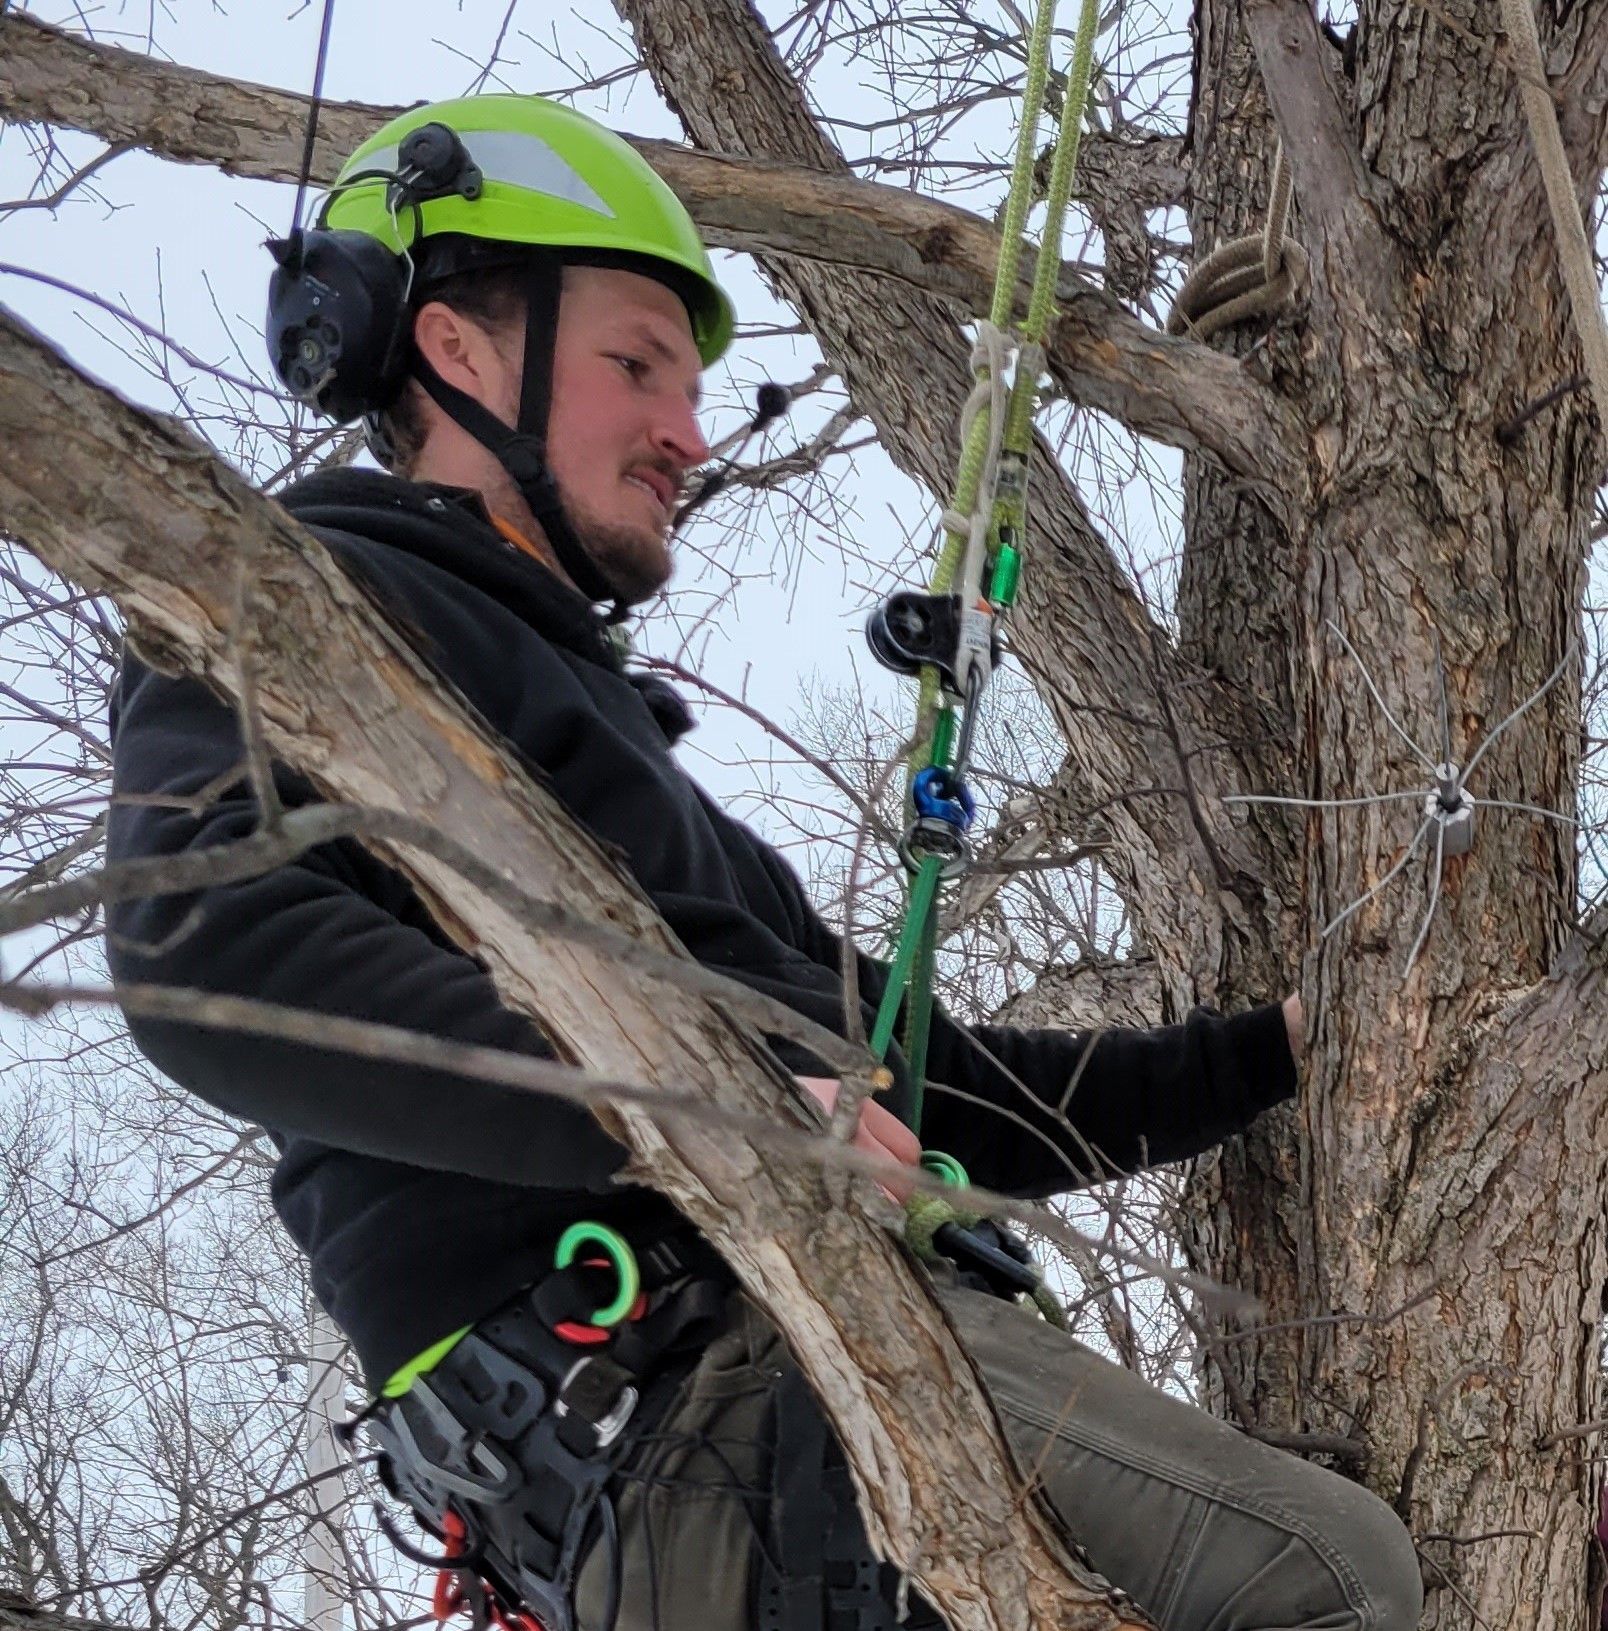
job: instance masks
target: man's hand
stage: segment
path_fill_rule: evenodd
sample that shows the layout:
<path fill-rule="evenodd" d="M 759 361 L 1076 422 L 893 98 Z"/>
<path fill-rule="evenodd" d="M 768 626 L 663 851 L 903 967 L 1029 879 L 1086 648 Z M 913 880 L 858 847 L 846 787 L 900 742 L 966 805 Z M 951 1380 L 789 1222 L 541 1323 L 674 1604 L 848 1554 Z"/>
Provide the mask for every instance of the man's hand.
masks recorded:
<path fill-rule="evenodd" d="M 1293 1058 L 1299 1065 L 1304 1055 L 1304 1019 L 1301 1000 L 1298 994 L 1292 994 L 1284 1000 L 1282 1005 L 1290 1050 Z"/>
<path fill-rule="evenodd" d="M 851 1144 L 866 1153 L 913 1167 L 919 1165 L 921 1146 L 919 1138 L 889 1111 L 870 1098 L 861 1105 L 858 1127 Z M 830 1119 L 842 1084 L 837 1079 L 797 1076 L 796 1080 L 823 1108 Z M 913 1192 L 909 1187 L 895 1182 L 880 1185 L 893 1199 L 903 1202 Z"/>

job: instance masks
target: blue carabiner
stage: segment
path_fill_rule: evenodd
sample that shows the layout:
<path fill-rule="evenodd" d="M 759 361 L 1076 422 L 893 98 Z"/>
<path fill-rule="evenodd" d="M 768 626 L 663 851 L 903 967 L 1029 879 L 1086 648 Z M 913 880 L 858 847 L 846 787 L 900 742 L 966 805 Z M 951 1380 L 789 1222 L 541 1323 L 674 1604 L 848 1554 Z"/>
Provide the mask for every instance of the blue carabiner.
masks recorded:
<path fill-rule="evenodd" d="M 942 766 L 929 766 L 914 777 L 911 788 L 912 802 L 919 817 L 940 820 L 958 831 L 966 831 L 973 822 L 976 812 L 975 799 L 965 783 L 955 778 L 950 770 Z"/>

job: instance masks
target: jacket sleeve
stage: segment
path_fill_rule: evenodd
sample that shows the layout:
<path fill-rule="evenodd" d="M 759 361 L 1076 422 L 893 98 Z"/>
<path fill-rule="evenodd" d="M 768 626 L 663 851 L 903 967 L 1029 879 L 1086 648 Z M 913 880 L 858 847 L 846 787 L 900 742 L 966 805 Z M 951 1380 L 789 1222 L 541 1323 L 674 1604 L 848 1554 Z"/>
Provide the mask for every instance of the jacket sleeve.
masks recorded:
<path fill-rule="evenodd" d="M 552 1053 L 535 1025 L 501 1004 L 491 978 L 474 960 L 445 941 L 403 878 L 355 842 L 342 839 L 252 880 L 181 895 L 154 895 L 109 909 L 108 957 L 115 982 L 191 987 L 398 1026 L 433 1036 L 541 1057 Z M 625 1153 L 581 1107 L 421 1066 L 363 1060 L 325 1048 L 128 1015 L 136 1045 L 168 1076 L 218 1108 L 272 1129 L 384 1159 L 519 1184 L 573 1190 L 605 1188 Z M 199 812 L 147 800 L 193 795 L 244 762 L 233 711 L 198 682 L 161 676 L 128 656 L 113 707 L 114 794 L 108 834 L 109 860 L 180 855 L 241 839 L 254 829 L 255 803 L 242 783 Z M 275 780 L 288 807 L 314 797 L 306 782 L 277 766 Z"/>
<path fill-rule="evenodd" d="M 1294 1094 L 1298 1080 L 1280 1005 L 1272 1004 L 1230 1016 L 1199 1009 L 1181 1024 L 1145 1030 L 1115 1028 L 1087 1033 L 961 1024 L 935 1002 L 932 1017 L 921 1133 L 926 1146 L 955 1155 L 978 1184 L 1023 1197 L 1044 1196 L 1201 1153 L 1246 1127 L 1262 1111 Z M 840 970 L 843 943 L 801 898 L 803 941 L 818 964 Z M 886 987 L 888 965 L 857 953 L 857 981 L 868 1030 Z M 903 1059 L 890 1061 L 903 1083 Z"/>
<path fill-rule="evenodd" d="M 1041 1197 L 1088 1182 L 1198 1155 L 1243 1129 L 1262 1111 L 1295 1094 L 1297 1078 L 1281 1007 L 1273 1003 L 1229 1016 L 1199 1008 L 1182 1023 L 1146 1030 L 1116 1028 L 1087 1032 L 960 1025 L 936 1007 L 929 1053 L 924 1140 L 958 1155 L 975 1180 L 1008 1193 Z"/>

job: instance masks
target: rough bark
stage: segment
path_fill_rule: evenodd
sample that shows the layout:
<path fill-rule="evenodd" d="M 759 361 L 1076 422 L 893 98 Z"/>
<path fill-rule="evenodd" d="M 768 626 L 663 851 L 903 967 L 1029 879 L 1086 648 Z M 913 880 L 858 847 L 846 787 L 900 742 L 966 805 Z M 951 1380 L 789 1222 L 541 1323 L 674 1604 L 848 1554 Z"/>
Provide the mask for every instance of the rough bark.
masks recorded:
<path fill-rule="evenodd" d="M 1299 524 L 1289 527 L 1208 461 L 1186 455 L 1184 473 L 1184 548 L 1177 596 L 1182 649 L 1241 691 L 1258 727 L 1244 751 L 1247 787 L 1260 791 L 1300 792 L 1289 778 L 1299 747 L 1294 695 L 1303 652 L 1295 640 L 1290 611 L 1297 601 Z M 1192 157 L 1187 211 L 1197 261 L 1229 239 L 1263 231 L 1277 134 L 1237 0 L 1214 0 L 1194 13 L 1194 83 L 1187 142 Z M 1301 1206 L 1293 1113 L 1280 1110 L 1198 1164 L 1194 1179 L 1198 1209 L 1230 1218 L 1224 1228 L 1243 1244 L 1234 1261 L 1235 1285 L 1271 1309 L 1298 1306 L 1301 1291 L 1290 1246 L 1292 1219 Z M 1300 289 L 1295 306 L 1279 320 L 1240 324 L 1217 335 L 1214 344 L 1271 383 L 1284 386 L 1298 362 L 1309 291 Z M 1301 813 L 1261 806 L 1247 812 L 1285 873 L 1278 897 L 1290 905 L 1286 926 L 1264 925 L 1272 954 L 1291 961 L 1304 935 L 1302 891 L 1292 875 L 1299 866 Z M 1279 1359 L 1252 1341 L 1218 1351 L 1235 1393 L 1262 1417 Z M 1206 1396 L 1220 1415 L 1232 1414 L 1218 1370 L 1205 1370 Z M 1198 1261 L 1217 1260 L 1210 1241 L 1195 1242 Z M 1292 982 L 1294 968 L 1280 966 L 1281 985 Z M 1291 232 L 1300 237 L 1299 196 Z"/>
<path fill-rule="evenodd" d="M 131 1629 L 103 1621 L 64 1615 L 37 1609 L 26 1599 L 8 1590 L 0 1589 L 0 1631 L 131 1631 Z"/>
<path fill-rule="evenodd" d="M 1128 961 L 1083 960 L 1049 970 L 1032 990 L 1008 1001 L 993 1018 L 995 1023 L 1028 1027 L 1055 1026 L 1089 1031 L 1112 1026 L 1142 1028 L 1159 1024 L 1163 1010 L 1161 983 L 1155 960 L 1147 958 Z"/>
<path fill-rule="evenodd" d="M 447 833 L 503 877 L 672 956 L 680 947 L 628 876 L 454 699 L 314 540 L 181 431 L 127 407 L 0 314 L 0 523 L 76 584 L 117 600 L 142 651 L 237 696 L 243 640 L 250 653 L 268 746 L 335 799 L 405 813 Z M 855 1205 L 829 1206 L 817 1177 L 734 1136 L 616 1106 L 605 1122 L 631 1151 L 633 1174 L 667 1193 L 719 1248 L 752 1294 L 773 1313 L 829 1412 L 855 1469 L 878 1547 L 909 1566 L 955 1627 L 1134 1625 L 1086 1582 L 1020 1485 L 972 1367 L 898 1246 Z M 728 1019 L 719 1002 L 672 983 L 634 977 L 596 946 L 532 935 L 508 902 L 413 846 L 382 844 L 465 949 L 486 963 L 509 1003 L 536 1017 L 562 1056 L 612 1078 L 664 1084 L 740 1113 L 799 1117 L 801 1108 L 752 1032 Z M 250 635 L 238 622 L 241 572 L 253 582 Z"/>
<path fill-rule="evenodd" d="M 1302 868 L 1312 1060 L 1301 1107 L 1203 1168 L 1196 1191 L 1198 1264 L 1262 1299 L 1273 1322 L 1343 1311 L 1360 1317 L 1235 1344 L 1223 1353 L 1262 1427 L 1349 1434 L 1365 1445 L 1364 1475 L 1420 1535 L 1430 1587 L 1453 1580 L 1489 1625 L 1550 1627 L 1583 1623 L 1594 1477 L 1567 1445 L 1537 1450 L 1551 1426 L 1599 1416 L 1597 1349 L 1604 1282 L 1603 953 L 1574 942 L 1575 861 L 1568 827 L 1517 813 L 1482 811 L 1473 855 L 1448 863 L 1433 929 L 1409 978 L 1401 970 L 1433 892 L 1433 857 L 1410 864 L 1388 892 L 1327 940 L 1314 933 L 1398 860 L 1420 816 L 1416 805 L 1292 814 L 1290 855 Z M 1374 5 L 1344 49 L 1321 38 L 1304 7 L 1279 0 L 1214 0 L 1200 9 L 1191 186 L 1197 232 L 1254 230 L 1275 125 L 1297 165 L 1295 229 L 1313 264 L 1305 305 L 1260 349 L 1262 377 L 1286 394 L 1306 421 L 1313 509 L 1280 560 L 1210 473 L 1196 476 L 1181 621 L 1184 643 L 1241 683 L 1271 692 L 1288 672 L 1302 771 L 1270 779 L 1264 790 L 1328 797 L 1428 785 L 1428 774 L 1386 722 L 1327 623 L 1340 624 L 1372 667 L 1387 706 L 1434 759 L 1441 757 L 1436 639 L 1445 659 L 1453 757 L 1459 762 L 1562 661 L 1579 628 L 1588 514 L 1604 451 L 1584 402 L 1565 399 L 1509 446 L 1498 428 L 1579 367 L 1538 177 L 1487 11 Z M 1580 719 L 1574 670 L 1481 763 L 1474 792 L 1573 811 Z M 1604 16 L 1582 9 L 1553 46 L 1584 197 L 1601 178 Z M 1426 1625 L 1467 1623 L 1454 1591 L 1432 1589 Z M 1475 1547 L 1421 1537 L 1488 1536 Z"/>

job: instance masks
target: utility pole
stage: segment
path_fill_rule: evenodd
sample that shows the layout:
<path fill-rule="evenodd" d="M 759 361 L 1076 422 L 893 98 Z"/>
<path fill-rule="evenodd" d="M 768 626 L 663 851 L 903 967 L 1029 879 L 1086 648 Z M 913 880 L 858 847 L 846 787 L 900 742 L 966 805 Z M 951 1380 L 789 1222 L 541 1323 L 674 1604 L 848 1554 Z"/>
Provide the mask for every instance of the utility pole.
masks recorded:
<path fill-rule="evenodd" d="M 339 1474 L 343 1454 L 334 1433 L 334 1425 L 344 1417 L 343 1339 L 329 1317 L 310 1294 L 309 1299 L 309 1357 L 305 1455 L 308 1478 L 314 1480 L 308 1492 L 308 1524 L 303 1555 L 304 1585 L 303 1622 L 308 1631 L 343 1631 L 343 1602 L 335 1584 L 343 1578 L 343 1559 L 338 1537 L 345 1513 L 345 1493 Z"/>

